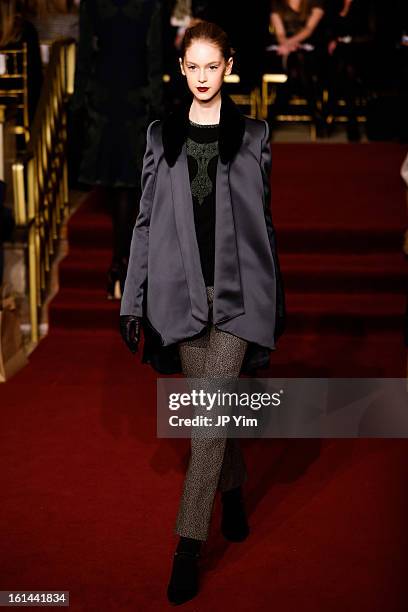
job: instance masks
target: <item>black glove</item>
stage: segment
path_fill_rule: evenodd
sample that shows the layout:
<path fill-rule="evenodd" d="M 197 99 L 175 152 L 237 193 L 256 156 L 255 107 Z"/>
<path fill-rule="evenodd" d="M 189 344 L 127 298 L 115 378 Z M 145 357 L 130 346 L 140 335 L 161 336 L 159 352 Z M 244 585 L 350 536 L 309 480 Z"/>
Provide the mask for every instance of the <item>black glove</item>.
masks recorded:
<path fill-rule="evenodd" d="M 129 349 L 132 353 L 136 353 L 138 349 L 138 344 L 140 339 L 141 317 L 132 315 L 120 315 L 120 332 L 123 339 L 125 343 Z"/>

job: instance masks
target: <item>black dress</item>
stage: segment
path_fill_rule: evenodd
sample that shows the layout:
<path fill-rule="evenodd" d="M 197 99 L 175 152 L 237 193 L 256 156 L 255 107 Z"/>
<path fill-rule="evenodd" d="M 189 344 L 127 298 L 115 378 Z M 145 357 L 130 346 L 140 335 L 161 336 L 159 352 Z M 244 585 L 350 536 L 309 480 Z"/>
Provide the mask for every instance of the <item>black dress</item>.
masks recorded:
<path fill-rule="evenodd" d="M 378 68 L 377 64 L 374 60 L 374 42 L 376 31 L 376 12 L 373 0 L 353 0 L 346 15 L 342 16 L 341 12 L 344 4 L 342 0 L 336 0 L 329 6 L 327 35 L 329 40 L 340 39 L 329 63 L 328 83 L 329 87 L 329 99 L 328 110 L 334 113 L 334 105 L 337 99 L 343 96 L 346 101 L 346 107 L 349 118 L 349 129 L 357 125 L 357 100 L 360 95 L 367 95 L 369 87 Z"/>
<path fill-rule="evenodd" d="M 343 0 L 333 0 L 329 5 L 327 19 L 327 30 L 329 39 L 330 38 L 351 36 L 354 43 L 371 42 L 374 37 L 376 29 L 376 17 L 375 6 L 373 0 L 353 0 L 346 15 L 342 16 L 341 14 L 344 3 Z"/>
<path fill-rule="evenodd" d="M 275 12 L 279 14 L 285 27 L 286 36 L 289 37 L 296 35 L 304 28 L 314 8 L 325 9 L 325 5 L 324 0 L 307 0 L 307 6 L 305 11 L 296 11 L 289 6 L 284 0 L 272 0 L 271 5 L 271 12 Z M 303 42 L 316 43 L 317 30 L 307 39 Z"/>
<path fill-rule="evenodd" d="M 88 184 L 130 188 L 139 186 L 145 147 L 146 130 L 150 121 L 161 116 L 162 108 L 162 12 L 160 0 L 82 0 L 80 6 L 80 27 L 73 110 L 86 109 L 86 135 L 79 176 L 80 181 Z"/>

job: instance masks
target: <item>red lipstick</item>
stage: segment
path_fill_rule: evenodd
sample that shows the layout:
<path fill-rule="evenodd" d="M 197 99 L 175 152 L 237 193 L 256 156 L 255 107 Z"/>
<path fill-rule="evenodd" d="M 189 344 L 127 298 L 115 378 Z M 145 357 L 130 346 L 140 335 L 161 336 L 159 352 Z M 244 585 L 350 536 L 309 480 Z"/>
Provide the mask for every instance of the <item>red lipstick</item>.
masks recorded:
<path fill-rule="evenodd" d="M 209 88 L 207 87 L 199 87 L 197 88 L 199 92 L 203 93 L 207 91 L 208 91 Z"/>

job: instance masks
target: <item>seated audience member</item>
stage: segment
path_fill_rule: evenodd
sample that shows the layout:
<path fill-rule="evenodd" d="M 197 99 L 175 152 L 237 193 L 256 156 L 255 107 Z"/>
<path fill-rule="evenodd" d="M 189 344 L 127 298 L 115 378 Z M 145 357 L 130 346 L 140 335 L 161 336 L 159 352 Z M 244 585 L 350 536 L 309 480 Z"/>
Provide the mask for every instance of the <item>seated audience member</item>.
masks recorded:
<path fill-rule="evenodd" d="M 320 35 L 318 27 L 325 13 L 323 0 L 272 0 L 270 19 L 271 26 L 275 34 L 276 44 L 270 48 L 274 53 L 271 59 L 274 70 L 278 70 L 286 72 L 288 76 L 288 87 L 278 87 L 278 94 L 275 106 L 275 112 L 280 112 L 283 103 L 287 98 L 294 82 L 300 83 L 302 92 L 307 98 L 310 111 L 318 128 L 322 127 L 322 119 L 318 104 L 320 94 L 319 65 L 321 48 L 319 42 Z"/>
<path fill-rule="evenodd" d="M 164 6 L 164 10 L 167 10 L 169 17 L 169 23 L 173 30 L 174 35 L 173 46 L 178 50 L 180 49 L 186 29 L 193 26 L 200 20 L 207 19 L 208 7 L 209 0 L 167 0 Z"/>
<path fill-rule="evenodd" d="M 348 120 L 347 131 L 349 140 L 359 140 L 360 136 L 357 119 L 357 101 L 359 94 L 363 93 L 369 81 L 370 56 L 372 52 L 376 29 L 376 17 L 373 0 L 331 0 L 328 17 L 328 51 L 330 58 L 328 69 L 329 103 L 328 110 L 332 111 L 339 98 L 344 98 L 346 102 L 346 110 L 348 114 Z"/>
<path fill-rule="evenodd" d="M 164 0 L 163 7 L 163 38 L 162 42 L 163 46 L 163 65 L 164 73 L 170 76 L 170 82 L 166 85 L 165 92 L 165 99 L 167 113 L 179 103 L 186 91 L 185 80 L 180 70 L 178 59 L 181 45 L 186 29 L 198 21 L 203 11 L 201 3 L 196 0 Z"/>
<path fill-rule="evenodd" d="M 268 19 L 270 11 L 270 0 L 257 0 L 251 4 L 244 0 L 215 0 L 195 1 L 195 16 L 200 17 L 217 24 L 227 33 L 232 45 L 236 52 L 233 72 L 240 76 L 240 89 L 244 92 L 248 92 L 261 83 L 263 65 L 264 51 L 268 35 Z"/>

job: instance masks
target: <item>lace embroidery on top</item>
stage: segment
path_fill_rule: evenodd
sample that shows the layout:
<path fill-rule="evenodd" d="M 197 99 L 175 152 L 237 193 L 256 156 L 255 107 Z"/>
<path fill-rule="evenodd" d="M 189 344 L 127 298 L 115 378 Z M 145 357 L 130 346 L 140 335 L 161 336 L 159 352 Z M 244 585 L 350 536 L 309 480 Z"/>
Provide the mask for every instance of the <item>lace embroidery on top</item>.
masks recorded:
<path fill-rule="evenodd" d="M 213 188 L 213 184 L 208 172 L 208 167 L 211 160 L 218 155 L 218 141 L 207 143 L 198 143 L 187 137 L 187 154 L 191 156 L 197 161 L 198 167 L 197 173 L 191 183 L 191 187 L 192 195 L 196 198 L 201 207 L 204 200 L 211 192 Z"/>

